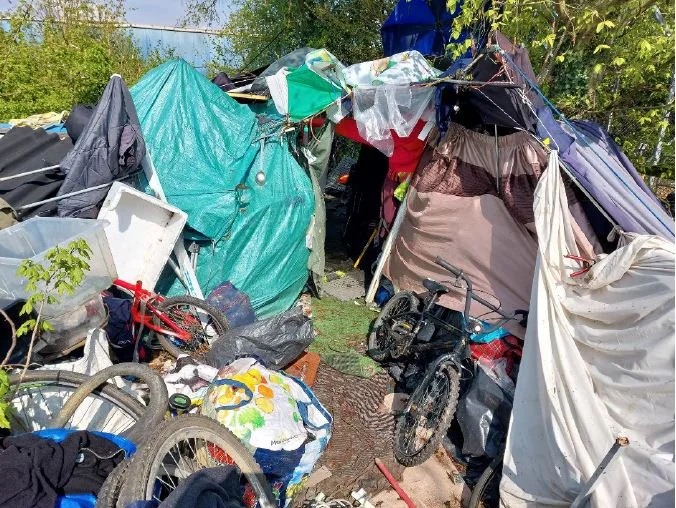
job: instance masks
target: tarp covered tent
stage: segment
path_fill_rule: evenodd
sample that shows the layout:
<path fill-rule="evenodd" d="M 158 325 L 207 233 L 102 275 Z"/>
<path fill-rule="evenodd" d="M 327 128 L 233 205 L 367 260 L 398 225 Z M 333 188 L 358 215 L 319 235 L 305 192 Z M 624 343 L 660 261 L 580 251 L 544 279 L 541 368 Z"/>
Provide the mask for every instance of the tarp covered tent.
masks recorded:
<path fill-rule="evenodd" d="M 165 63 L 146 74 L 131 90 L 154 166 L 168 201 L 188 213 L 188 224 L 204 241 L 198 258 L 197 277 L 205 294 L 221 283 L 229 281 L 248 294 L 259 318 L 285 310 L 293 303 L 307 280 L 309 249 L 305 243 L 314 207 L 311 180 L 290 154 L 285 136 L 280 138 L 279 124 L 258 125 L 257 119 L 247 106 L 238 104 L 184 61 L 178 60 Z M 264 183 L 256 183 L 257 173 L 264 173 Z M 179 292 L 180 284 L 175 281 L 171 292 Z"/>
<path fill-rule="evenodd" d="M 535 216 L 539 242 L 538 257 L 523 357 L 520 368 L 504 462 L 501 489 L 501 503 L 512 508 L 536 506 L 569 506 L 589 479 L 617 437 L 627 437 L 630 444 L 607 470 L 591 498 L 593 507 L 674 507 L 674 275 L 675 251 L 673 243 L 656 236 L 627 234 L 616 251 L 598 260 L 587 273 L 578 278 L 570 277 L 580 266 L 565 259 L 565 255 L 578 253 L 556 154 L 552 152 L 548 168 L 535 191 Z"/>
<path fill-rule="evenodd" d="M 405 215 L 391 254 L 386 263 L 384 272 L 397 288 L 423 293 L 422 281 L 428 277 L 438 281 L 450 280 L 453 276 L 434 263 L 437 255 L 462 269 L 473 281 L 475 287 L 486 299 L 486 294 L 495 296 L 507 312 L 528 308 L 537 244 L 531 229 L 533 223 L 532 198 L 536 183 L 546 164 L 545 153 L 529 133 L 521 132 L 497 138 L 471 131 L 457 124 L 453 124 L 427 164 L 418 168 L 407 197 Z M 439 303 L 455 310 L 463 310 L 464 303 L 461 292 L 452 292 L 443 296 Z M 476 315 L 486 311 L 477 306 L 473 310 Z"/>

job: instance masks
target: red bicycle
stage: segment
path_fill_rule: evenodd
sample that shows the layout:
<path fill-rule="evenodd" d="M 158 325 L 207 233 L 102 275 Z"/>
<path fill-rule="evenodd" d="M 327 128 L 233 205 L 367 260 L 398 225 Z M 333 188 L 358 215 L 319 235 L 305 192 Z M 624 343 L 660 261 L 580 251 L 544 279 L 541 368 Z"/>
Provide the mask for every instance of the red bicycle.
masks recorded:
<path fill-rule="evenodd" d="M 113 285 L 132 296 L 131 316 L 134 325 L 133 334 L 138 340 L 145 329 L 153 330 L 164 350 L 176 357 L 182 354 L 202 353 L 209 349 L 211 341 L 226 332 L 229 327 L 227 319 L 219 310 L 202 300 L 187 295 L 166 298 L 142 287 L 141 280 L 134 284 L 119 279 L 115 279 Z"/>

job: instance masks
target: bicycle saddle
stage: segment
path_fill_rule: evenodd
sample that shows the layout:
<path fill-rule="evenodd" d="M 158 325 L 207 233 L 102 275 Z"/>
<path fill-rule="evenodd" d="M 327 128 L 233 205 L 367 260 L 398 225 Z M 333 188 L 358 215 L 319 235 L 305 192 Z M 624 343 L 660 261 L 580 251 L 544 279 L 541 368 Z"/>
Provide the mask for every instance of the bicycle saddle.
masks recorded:
<path fill-rule="evenodd" d="M 428 279 L 423 280 L 422 284 L 426 289 L 432 293 L 437 294 L 444 294 L 449 293 L 450 289 L 439 283 L 433 280 L 428 278 Z"/>

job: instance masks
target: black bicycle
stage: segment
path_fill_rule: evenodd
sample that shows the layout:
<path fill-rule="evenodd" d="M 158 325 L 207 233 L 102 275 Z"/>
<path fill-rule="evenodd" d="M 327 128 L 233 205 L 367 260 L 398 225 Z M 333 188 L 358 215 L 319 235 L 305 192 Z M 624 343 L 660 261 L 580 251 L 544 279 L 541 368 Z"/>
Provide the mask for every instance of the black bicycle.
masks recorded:
<path fill-rule="evenodd" d="M 472 282 L 460 269 L 437 257 L 435 262 L 456 277 L 450 283 L 453 287 L 465 289 L 465 301 L 463 313 L 440 313 L 437 303 L 441 296 L 452 291 L 449 287 L 430 279 L 423 280 L 423 285 L 428 291 L 422 300 L 411 292 L 401 292 L 392 297 L 383 308 L 373 327 L 368 340 L 368 351 L 370 356 L 380 362 L 391 360 L 421 363 L 427 364 L 422 380 L 409 399 L 405 408 L 398 416 L 395 431 L 394 456 L 403 466 L 412 466 L 424 462 L 433 454 L 451 425 L 458 401 L 462 371 L 474 373 L 468 366 L 470 355 L 469 341 L 473 334 L 490 332 L 513 320 L 524 324 L 527 318 L 527 311 L 518 310 L 512 313 L 506 313 L 473 292 Z M 486 327 L 485 322 L 470 315 L 472 300 L 500 316 L 494 325 Z"/>

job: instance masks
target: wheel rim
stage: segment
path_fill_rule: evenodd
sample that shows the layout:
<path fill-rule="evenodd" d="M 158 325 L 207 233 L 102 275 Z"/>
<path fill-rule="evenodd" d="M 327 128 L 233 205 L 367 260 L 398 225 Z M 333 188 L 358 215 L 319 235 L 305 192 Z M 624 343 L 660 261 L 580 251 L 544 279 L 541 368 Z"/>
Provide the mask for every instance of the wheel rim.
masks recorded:
<path fill-rule="evenodd" d="M 237 465 L 235 459 L 222 449 L 228 446 L 217 442 L 219 438 L 212 436 L 206 438 L 204 434 L 198 437 L 187 437 L 176 440 L 169 440 L 160 448 L 151 466 L 148 484 L 146 488 L 145 499 L 160 502 L 167 498 L 178 486 L 182 482 L 192 474 L 200 470 L 213 467 L 236 466 L 240 482 L 244 489 L 244 495 L 243 499 L 246 506 L 254 506 L 258 499 L 258 495 L 246 476 Z"/>
<path fill-rule="evenodd" d="M 205 352 L 209 349 L 211 341 L 218 337 L 222 331 L 216 322 L 208 312 L 188 303 L 173 303 L 163 309 L 163 312 L 181 329 L 189 333 L 191 338 L 185 341 L 174 337 L 170 337 L 172 342 L 182 350 L 192 353 L 199 352 Z"/>
<path fill-rule="evenodd" d="M 446 408 L 450 392 L 449 379 L 443 371 L 436 371 L 433 378 L 427 385 L 420 398 L 411 402 L 404 417 L 403 433 L 404 439 L 402 449 L 407 456 L 413 456 L 421 452 L 424 447 L 431 441 Z"/>
<path fill-rule="evenodd" d="M 391 349 L 392 345 L 392 338 L 390 332 L 394 318 L 411 311 L 412 304 L 410 299 L 406 296 L 401 296 L 388 311 L 387 315 L 383 317 L 382 323 L 375 332 L 376 338 L 376 345 L 379 351 L 387 351 Z M 393 298 L 397 298 L 396 294 Z"/>
<path fill-rule="evenodd" d="M 9 402 L 10 408 L 8 416 L 13 434 L 25 432 L 31 432 L 48 428 L 48 424 L 57 416 L 62 407 L 78 386 L 65 386 L 59 383 L 41 382 L 28 382 L 20 385 Z M 111 398 L 103 394 L 92 394 L 87 396 L 80 406 L 69 420 L 66 428 L 82 430 L 94 430 L 120 434 L 132 427 L 137 422 L 137 416 L 120 406 Z"/>

